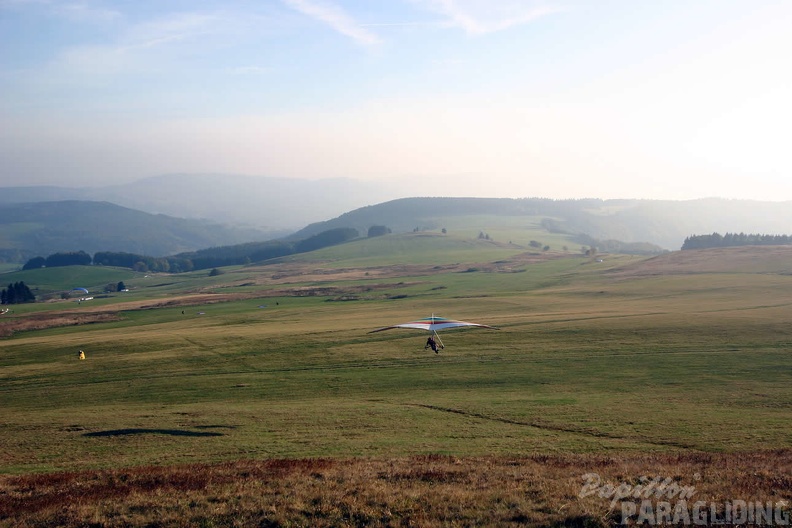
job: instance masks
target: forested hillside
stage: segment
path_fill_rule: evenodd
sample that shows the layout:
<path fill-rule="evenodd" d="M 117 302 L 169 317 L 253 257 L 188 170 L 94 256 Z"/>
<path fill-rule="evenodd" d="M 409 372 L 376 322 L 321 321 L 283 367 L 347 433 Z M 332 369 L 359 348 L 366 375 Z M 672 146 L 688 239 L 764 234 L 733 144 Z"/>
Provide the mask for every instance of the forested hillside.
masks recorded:
<path fill-rule="evenodd" d="M 30 258 L 59 252 L 82 251 L 93 253 L 99 251 L 122 251 L 160 256 L 215 246 L 240 243 L 261 239 L 264 235 L 255 230 L 230 227 L 204 221 L 183 219 L 160 215 L 153 215 L 105 202 L 63 201 L 20 204 L 0 205 L 0 259 L 9 262 L 23 262 Z"/>

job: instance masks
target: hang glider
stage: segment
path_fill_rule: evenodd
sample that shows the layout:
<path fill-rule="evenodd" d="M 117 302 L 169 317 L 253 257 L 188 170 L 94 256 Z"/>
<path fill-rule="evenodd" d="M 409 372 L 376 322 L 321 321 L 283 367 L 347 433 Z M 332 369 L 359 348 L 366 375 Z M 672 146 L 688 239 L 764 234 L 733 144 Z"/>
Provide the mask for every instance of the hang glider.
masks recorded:
<path fill-rule="evenodd" d="M 431 346 L 434 351 L 437 352 L 437 347 L 433 342 L 435 339 L 440 348 L 445 348 L 437 333 L 438 330 L 465 327 L 477 327 L 497 330 L 498 328 L 487 325 L 449 319 L 433 315 L 430 317 L 405 323 L 379 328 L 368 333 L 373 333 L 387 330 L 400 328 L 425 330 L 431 333 L 430 337 L 425 348 Z"/>

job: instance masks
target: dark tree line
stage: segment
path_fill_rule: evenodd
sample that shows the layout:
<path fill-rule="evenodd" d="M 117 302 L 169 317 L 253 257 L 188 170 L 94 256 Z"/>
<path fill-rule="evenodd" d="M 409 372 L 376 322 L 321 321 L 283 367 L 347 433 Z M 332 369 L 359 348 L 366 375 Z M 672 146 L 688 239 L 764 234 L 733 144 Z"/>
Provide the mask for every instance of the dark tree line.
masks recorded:
<path fill-rule="evenodd" d="M 335 228 L 320 233 L 300 241 L 295 245 L 295 252 L 300 253 L 307 252 L 342 243 L 358 237 L 360 232 L 353 228 Z"/>
<path fill-rule="evenodd" d="M 91 265 L 92 259 L 90 255 L 83 251 L 76 251 L 78 252 L 57 253 L 49 256 L 46 260 L 46 267 L 53 267 L 73 265 Z"/>
<path fill-rule="evenodd" d="M 255 242 L 236 245 L 211 248 L 176 255 L 177 258 L 183 259 L 191 264 L 195 270 L 200 270 L 233 265 L 243 265 L 289 255 L 294 253 L 294 248 L 292 243 L 280 241 L 268 241 L 266 242 Z"/>
<path fill-rule="evenodd" d="M 37 269 L 42 268 L 46 266 L 46 258 L 39 256 L 38 257 L 34 257 L 28 260 L 24 265 L 22 269 L 25 270 Z"/>
<path fill-rule="evenodd" d="M 367 234 L 368 237 L 374 237 L 386 235 L 392 233 L 391 229 L 386 226 L 382 225 L 374 225 L 369 227 Z"/>
<path fill-rule="evenodd" d="M 592 249 L 594 254 L 598 252 L 603 253 L 616 253 L 640 255 L 653 255 L 662 253 L 666 250 L 658 246 L 647 242 L 624 242 L 617 240 L 610 239 L 604 240 L 595 238 L 585 234 L 580 234 L 574 237 L 575 241 L 589 247 L 581 248 L 582 252 L 588 256 L 592 256 Z"/>
<path fill-rule="evenodd" d="M 7 304 L 19 304 L 33 302 L 35 301 L 35 296 L 30 289 L 24 282 L 20 281 L 15 283 L 9 284 L 8 287 L 0 292 L 0 304 L 6 305 Z"/>
<path fill-rule="evenodd" d="M 749 234 L 741 233 L 726 233 L 724 236 L 716 232 L 715 233 L 704 235 L 692 235 L 687 237 L 682 246 L 681 250 L 692 249 L 698 249 L 739 246 L 754 245 L 760 246 L 775 245 L 788 245 L 792 244 L 792 236 L 786 235 Z"/>
<path fill-rule="evenodd" d="M 185 259 L 180 259 L 169 257 L 157 258 L 143 255 L 121 252 L 97 252 L 93 258 L 93 264 L 96 265 L 131 268 L 137 271 L 144 271 L 167 272 L 176 269 L 181 272 L 192 270 L 192 265 L 184 262 Z"/>
<path fill-rule="evenodd" d="M 29 259 L 22 269 L 36 269 L 44 267 L 54 267 L 76 265 L 95 265 L 127 268 L 142 272 L 164 272 L 177 273 L 236 265 L 242 265 L 314 250 L 342 243 L 359 237 L 358 231 L 352 228 L 338 228 L 328 230 L 299 241 L 287 241 L 277 240 L 211 248 L 164 257 L 154 257 L 124 252 L 97 252 L 93 257 L 82 251 L 77 252 L 57 253 L 45 258 L 40 256 Z"/>
<path fill-rule="evenodd" d="M 23 267 L 24 270 L 35 269 L 45 267 L 58 267 L 76 265 L 90 265 L 93 259 L 90 255 L 83 251 L 75 252 L 63 252 L 55 253 L 45 258 L 40 256 L 29 259 Z"/>

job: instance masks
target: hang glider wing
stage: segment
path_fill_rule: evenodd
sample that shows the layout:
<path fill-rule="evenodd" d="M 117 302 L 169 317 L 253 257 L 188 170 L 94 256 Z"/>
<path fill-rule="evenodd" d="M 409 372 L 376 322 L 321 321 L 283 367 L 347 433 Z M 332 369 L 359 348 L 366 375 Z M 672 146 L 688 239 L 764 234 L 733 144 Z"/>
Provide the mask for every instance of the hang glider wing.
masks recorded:
<path fill-rule="evenodd" d="M 448 319 L 434 315 L 430 317 L 414 321 L 390 326 L 374 330 L 368 333 L 373 333 L 391 329 L 401 328 L 425 330 L 431 332 L 452 328 L 465 327 L 476 327 L 492 329 L 498 329 L 492 326 L 481 324 L 462 321 Z"/>

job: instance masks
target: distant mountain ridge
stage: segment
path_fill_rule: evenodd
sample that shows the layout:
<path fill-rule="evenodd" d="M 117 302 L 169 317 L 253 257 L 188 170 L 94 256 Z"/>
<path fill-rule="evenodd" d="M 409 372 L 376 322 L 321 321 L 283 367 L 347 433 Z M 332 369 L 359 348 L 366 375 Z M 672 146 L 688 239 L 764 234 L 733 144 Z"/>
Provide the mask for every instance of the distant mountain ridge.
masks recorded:
<path fill-rule="evenodd" d="M 147 178 L 126 184 L 79 188 L 51 186 L 9 187 L 0 188 L 0 204 L 77 200 L 107 202 L 153 214 L 164 214 L 175 217 L 209 220 L 214 223 L 222 223 L 254 228 L 272 238 L 283 236 L 313 222 L 325 220 L 359 207 L 383 201 L 397 196 L 385 186 L 343 178 L 312 181 L 296 179 L 218 174 L 171 174 Z"/>
<path fill-rule="evenodd" d="M 35 256 L 46 256 L 58 252 L 84 251 L 88 253 L 99 251 L 119 251 L 156 256 L 162 256 L 214 246 L 242 243 L 254 240 L 262 240 L 265 235 L 255 230 L 230 227 L 198 220 L 176 218 L 163 215 L 154 215 L 119 206 L 108 202 L 71 201 L 61 201 L 0 205 L 0 259 L 15 262 L 21 262 Z"/>
<path fill-rule="evenodd" d="M 387 191 L 351 180 L 315 181 L 213 175 L 169 175 L 123 185 L 81 189 L 60 187 L 0 187 L 0 260 L 23 263 L 27 258 L 63 251 L 119 251 L 159 257 L 242 244 L 281 240 L 292 243 L 332 229 L 353 228 L 364 237 L 371 226 L 385 226 L 395 234 L 421 230 L 441 230 L 451 219 L 454 225 L 486 229 L 489 220 L 508 217 L 510 225 L 563 235 L 570 244 L 595 245 L 605 250 L 617 251 L 631 243 L 636 251 L 679 250 L 687 236 L 714 233 L 753 233 L 773 235 L 792 234 L 792 203 L 718 199 L 714 198 L 684 201 L 587 199 L 412 197 L 346 207 Z M 120 204 L 141 203 L 146 209 Z M 319 221 L 301 221 L 321 215 Z"/>

